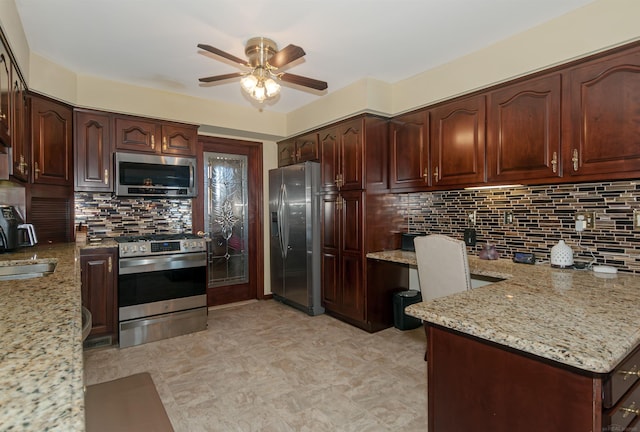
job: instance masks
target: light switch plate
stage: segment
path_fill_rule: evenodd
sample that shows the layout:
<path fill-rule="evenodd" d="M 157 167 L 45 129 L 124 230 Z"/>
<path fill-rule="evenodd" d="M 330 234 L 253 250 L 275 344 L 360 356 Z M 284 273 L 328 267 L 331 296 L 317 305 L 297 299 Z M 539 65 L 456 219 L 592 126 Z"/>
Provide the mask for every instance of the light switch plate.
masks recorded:
<path fill-rule="evenodd" d="M 580 215 L 584 218 L 580 218 L 587 224 L 583 227 L 586 229 L 594 229 L 595 227 L 595 212 L 591 211 L 579 211 L 581 212 L 576 212 L 575 216 L 575 220 L 578 221 Z"/>

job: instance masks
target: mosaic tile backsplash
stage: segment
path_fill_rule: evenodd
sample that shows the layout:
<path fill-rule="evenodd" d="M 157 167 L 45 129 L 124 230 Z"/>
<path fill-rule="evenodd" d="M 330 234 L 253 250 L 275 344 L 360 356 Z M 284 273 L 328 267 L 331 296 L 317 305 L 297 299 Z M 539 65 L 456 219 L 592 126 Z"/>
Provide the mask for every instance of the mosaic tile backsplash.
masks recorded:
<path fill-rule="evenodd" d="M 538 259 L 549 259 L 551 248 L 562 238 L 573 249 L 574 260 L 587 261 L 596 260 L 598 264 L 610 265 L 627 272 L 640 273 L 640 231 L 633 228 L 633 209 L 640 211 L 640 180 L 612 182 L 533 186 L 487 190 L 465 190 L 403 194 L 396 197 L 403 216 L 405 225 L 401 231 L 416 231 L 430 233 L 439 233 L 462 239 L 465 228 L 471 227 L 467 217 L 468 212 L 476 211 L 476 222 L 477 246 L 468 248 L 468 253 L 477 254 L 487 242 L 494 243 L 502 258 L 511 258 L 516 251 L 535 253 Z M 593 211 L 595 215 L 595 228 L 583 231 L 581 236 L 575 230 L 575 213 L 579 211 Z M 513 224 L 504 223 L 506 212 L 512 212 Z"/>
<path fill-rule="evenodd" d="M 192 208 L 190 199 L 180 199 L 120 198 L 108 193 L 75 193 L 75 225 L 87 226 L 87 236 L 110 237 L 116 237 L 126 235 L 137 235 L 161 233 L 175 233 L 192 232 Z"/>

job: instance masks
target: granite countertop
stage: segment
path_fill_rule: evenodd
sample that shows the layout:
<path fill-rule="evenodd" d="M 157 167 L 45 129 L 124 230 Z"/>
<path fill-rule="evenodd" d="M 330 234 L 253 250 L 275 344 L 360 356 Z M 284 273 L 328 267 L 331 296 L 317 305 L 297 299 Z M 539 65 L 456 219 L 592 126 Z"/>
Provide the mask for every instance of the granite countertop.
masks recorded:
<path fill-rule="evenodd" d="M 505 280 L 457 294 L 408 306 L 405 310 L 407 314 L 438 325 L 583 370 L 596 373 L 609 373 L 640 343 L 640 277 L 628 274 L 607 275 L 585 270 L 555 269 L 547 265 L 516 264 L 506 259 L 488 261 L 469 255 L 470 273 L 506 279 Z M 416 266 L 415 252 L 386 251 L 366 254 L 368 258 L 395 262 Z"/>
<path fill-rule="evenodd" d="M 33 260 L 37 262 L 57 261 L 56 270 L 50 275 L 37 278 L 0 281 L 0 431 L 40 431 L 45 430 L 84 431 L 84 401 L 83 358 L 81 330 L 81 287 L 79 261 L 79 246 L 74 243 L 53 245 L 39 245 L 0 255 L 0 267 L 16 260 Z M 108 241 L 81 247 L 114 247 L 116 242 Z"/>

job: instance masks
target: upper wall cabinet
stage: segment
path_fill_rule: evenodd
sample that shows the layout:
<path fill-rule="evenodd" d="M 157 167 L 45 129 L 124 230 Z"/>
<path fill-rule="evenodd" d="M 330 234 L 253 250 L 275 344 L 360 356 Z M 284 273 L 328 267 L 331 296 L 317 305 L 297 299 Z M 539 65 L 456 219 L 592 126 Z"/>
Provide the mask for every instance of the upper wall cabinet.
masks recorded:
<path fill-rule="evenodd" d="M 125 116 L 115 116 L 115 149 L 127 151 L 175 155 L 195 156 L 197 140 L 197 126 L 161 122 L 150 119 Z"/>
<path fill-rule="evenodd" d="M 429 166 L 429 114 L 426 110 L 397 117 L 391 120 L 389 126 L 390 142 L 390 150 L 389 161 L 390 165 L 389 176 L 389 189 L 422 188 L 429 186 L 430 179 Z"/>
<path fill-rule="evenodd" d="M 278 143 L 278 166 L 280 167 L 307 161 L 314 161 L 319 159 L 319 154 L 318 133 L 310 133 L 302 136 L 283 141 Z"/>
<path fill-rule="evenodd" d="M 73 180 L 71 169 L 72 161 L 72 109 L 66 105 L 47 99 L 31 95 L 30 99 L 31 107 L 31 117 L 32 161 L 31 166 L 32 182 L 49 185 L 55 185 L 72 186 Z"/>
<path fill-rule="evenodd" d="M 112 123 L 112 115 L 108 113 L 84 110 L 75 110 L 75 129 L 75 149 L 74 155 L 75 163 L 75 191 L 112 192 L 113 186 L 112 145 L 111 141 Z"/>
<path fill-rule="evenodd" d="M 636 178 L 640 167 L 640 48 L 636 48 L 588 62 L 569 70 L 568 74 L 569 84 L 567 95 L 568 108 L 565 114 L 565 122 L 570 125 L 563 137 L 565 173 L 572 180 L 607 179 L 624 178 L 632 175 Z"/>
<path fill-rule="evenodd" d="M 431 122 L 431 161 L 432 169 L 431 174 L 433 187 L 438 188 L 444 186 L 477 184 L 485 181 L 485 130 L 486 112 L 485 95 L 480 95 L 443 104 L 430 110 Z"/>
<path fill-rule="evenodd" d="M 26 89 L 24 83 L 21 79 L 17 70 L 14 65 L 12 69 L 12 92 L 11 127 L 12 162 L 12 175 L 17 179 L 23 181 L 28 181 L 29 169 L 28 163 L 30 156 L 29 147 L 27 142 L 28 136 L 27 130 L 29 117 Z"/>
<path fill-rule="evenodd" d="M 11 146 L 10 137 L 10 127 L 11 121 L 10 116 L 11 102 L 11 92 L 12 88 L 11 81 L 11 71 L 12 67 L 9 52 L 0 41 L 0 144 L 7 146 Z"/>
<path fill-rule="evenodd" d="M 560 160 L 561 152 L 560 146 L 561 122 L 561 74 L 555 74 L 507 86 L 490 93 L 487 125 L 487 165 L 489 182 L 521 182 L 534 179 L 557 179 L 561 174 Z"/>

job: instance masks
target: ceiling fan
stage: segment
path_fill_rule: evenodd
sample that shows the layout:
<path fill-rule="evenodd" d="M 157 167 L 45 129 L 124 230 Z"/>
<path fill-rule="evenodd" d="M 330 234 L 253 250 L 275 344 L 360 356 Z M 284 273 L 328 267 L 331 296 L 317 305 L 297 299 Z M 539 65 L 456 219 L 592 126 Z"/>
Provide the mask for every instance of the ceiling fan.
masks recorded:
<path fill-rule="evenodd" d="M 250 68 L 249 72 L 238 72 L 201 78 L 199 82 L 208 83 L 242 76 L 241 87 L 255 99 L 261 102 L 268 98 L 276 96 L 281 88 L 277 81 L 282 81 L 318 90 L 325 90 L 328 86 L 326 82 L 294 74 L 277 71 L 283 67 L 304 56 L 305 52 L 301 47 L 291 44 L 278 51 L 276 43 L 270 39 L 262 37 L 255 37 L 248 40 L 245 49 L 245 54 L 248 60 L 244 60 L 226 52 L 206 44 L 197 44 L 198 48 L 227 59 L 244 67 Z"/>

